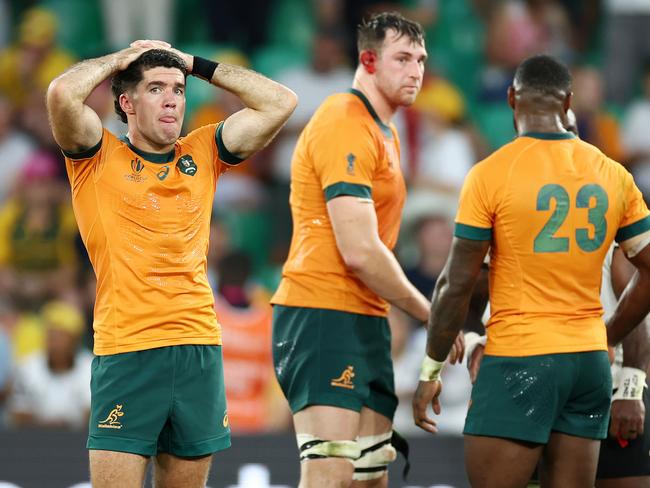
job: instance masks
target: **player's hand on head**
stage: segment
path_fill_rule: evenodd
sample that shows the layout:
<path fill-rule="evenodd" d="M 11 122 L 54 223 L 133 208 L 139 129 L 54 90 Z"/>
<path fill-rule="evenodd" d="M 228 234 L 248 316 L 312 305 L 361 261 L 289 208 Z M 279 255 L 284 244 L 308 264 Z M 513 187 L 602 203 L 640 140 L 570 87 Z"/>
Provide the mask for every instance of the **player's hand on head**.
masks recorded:
<path fill-rule="evenodd" d="M 468 361 L 467 365 L 469 372 L 471 383 L 474 384 L 477 378 L 481 363 L 484 355 L 485 347 L 481 344 L 477 344 L 473 349 L 471 353 L 468 357 Z"/>
<path fill-rule="evenodd" d="M 419 382 L 412 401 L 413 415 L 414 422 L 417 426 L 426 431 L 435 434 L 438 430 L 436 422 L 428 416 L 427 410 L 430 403 L 435 414 L 439 415 L 441 412 L 441 408 L 439 400 L 439 396 L 441 392 L 442 385 L 441 381 L 419 381 Z"/>
<path fill-rule="evenodd" d="M 612 402 L 611 411 L 610 429 L 609 432 L 612 437 L 627 440 L 632 440 L 643 434 L 644 430 L 645 408 L 644 404 L 642 400 L 625 400 L 616 400 Z"/>
<path fill-rule="evenodd" d="M 137 47 L 145 49 L 170 49 L 172 45 L 164 41 L 156 40 L 136 40 L 129 45 L 132 47 Z"/>

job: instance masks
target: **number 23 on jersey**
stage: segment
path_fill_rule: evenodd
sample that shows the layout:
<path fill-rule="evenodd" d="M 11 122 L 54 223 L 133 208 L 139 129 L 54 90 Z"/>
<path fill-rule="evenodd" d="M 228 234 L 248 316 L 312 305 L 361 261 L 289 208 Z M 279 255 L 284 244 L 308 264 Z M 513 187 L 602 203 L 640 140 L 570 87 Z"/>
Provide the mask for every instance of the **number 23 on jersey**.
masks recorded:
<path fill-rule="evenodd" d="M 547 184 L 542 187 L 537 196 L 536 211 L 549 211 L 551 207 L 551 200 L 555 201 L 555 207 L 549 219 L 536 236 L 534 242 L 534 252 L 538 253 L 559 252 L 568 252 L 572 242 L 570 237 L 560 236 L 555 235 L 566 219 L 572 204 L 578 209 L 586 209 L 587 221 L 593 228 L 584 227 L 576 228 L 574 238 L 579 248 L 586 252 L 593 252 L 602 246 L 607 232 L 607 222 L 605 218 L 609 203 L 607 193 L 599 184 L 588 184 L 581 187 L 575 196 L 570 195 L 565 188 L 557 184 Z M 590 237 L 590 229 L 592 233 L 593 237 Z"/>

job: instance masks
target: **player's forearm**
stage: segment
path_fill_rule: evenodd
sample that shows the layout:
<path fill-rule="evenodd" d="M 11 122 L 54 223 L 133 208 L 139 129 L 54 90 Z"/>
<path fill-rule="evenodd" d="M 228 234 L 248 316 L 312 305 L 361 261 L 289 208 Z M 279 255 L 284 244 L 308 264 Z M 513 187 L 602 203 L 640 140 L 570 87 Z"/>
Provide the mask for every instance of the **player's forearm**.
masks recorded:
<path fill-rule="evenodd" d="M 628 335 L 629 332 L 643 320 L 650 311 L 650 271 L 641 268 L 634 276 L 625 290 L 612 317 L 608 321 L 607 328 L 608 344 L 615 345 Z"/>
<path fill-rule="evenodd" d="M 393 253 L 380 242 L 373 249 L 366 252 L 364 257 L 355 262 L 346 263 L 364 283 L 375 293 L 393 305 L 399 308 L 420 322 L 426 322 L 428 318 L 430 302 L 409 282 Z"/>
<path fill-rule="evenodd" d="M 446 269 L 437 281 L 432 300 L 430 317 L 428 324 L 427 347 L 427 356 L 438 361 L 444 361 L 448 355 L 454 341 L 465 322 L 470 301 L 472 288 L 470 284 L 465 284 L 458 282 L 451 282 Z"/>
<path fill-rule="evenodd" d="M 297 97 L 290 89 L 258 73 L 239 66 L 220 63 L 214 72 L 211 83 L 234 94 L 243 102 L 246 107 L 259 113 L 268 119 L 281 120 L 282 125 L 293 112 L 297 102 Z"/>
<path fill-rule="evenodd" d="M 650 365 L 650 316 L 646 316 L 644 320 L 626 336 L 622 342 L 623 348 L 623 366 L 638 369 L 647 372 Z"/>

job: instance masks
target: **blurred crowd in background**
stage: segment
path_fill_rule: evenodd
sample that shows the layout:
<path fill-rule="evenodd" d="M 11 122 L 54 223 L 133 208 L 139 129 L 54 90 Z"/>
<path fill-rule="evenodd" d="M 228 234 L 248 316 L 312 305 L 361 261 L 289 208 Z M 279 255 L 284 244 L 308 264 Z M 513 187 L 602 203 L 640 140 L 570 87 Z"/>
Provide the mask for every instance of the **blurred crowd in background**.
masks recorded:
<path fill-rule="evenodd" d="M 512 116 L 504 96 L 518 62 L 540 51 L 551 54 L 570 65 L 574 78 L 574 105 L 580 136 L 626 166 L 650 200 L 650 136 L 650 2 L 641 0 L 275 0 L 0 0 L 0 428 L 17 428 L 24 425 L 78 429 L 87 428 L 95 278 L 76 228 L 62 156 L 50 133 L 44 101 L 48 82 L 77 61 L 125 48 L 134 39 L 162 39 L 191 54 L 250 67 L 292 88 L 300 96 L 298 108 L 270 147 L 220 178 L 215 201 L 208 264 L 224 339 L 224 360 L 230 422 L 234 433 L 290 430 L 290 413 L 274 379 L 271 356 L 271 308 L 267 301 L 278 283 L 291 236 L 291 218 L 288 204 L 291 155 L 298 135 L 316 108 L 329 94 L 349 90 L 356 62 L 355 29 L 363 15 L 379 10 L 398 10 L 425 26 L 428 57 L 425 83 L 415 105 L 400 112 L 395 120 L 402 142 L 401 161 L 409 192 L 397 254 L 410 280 L 429 297 L 449 251 L 457 196 L 469 167 L 514 137 Z M 425 344 L 424 328 L 397 313 L 391 313 L 397 386 L 401 404 L 396 417 L 396 429 L 413 434 L 410 402 Z M 222 119 L 242 107 L 231 94 L 189 77 L 184 132 Z M 441 431 L 460 433 L 471 388 L 464 367 L 446 368 Z M 108 81 L 97 88 L 87 101 L 113 133 L 121 136 L 126 130 L 115 114 Z"/>

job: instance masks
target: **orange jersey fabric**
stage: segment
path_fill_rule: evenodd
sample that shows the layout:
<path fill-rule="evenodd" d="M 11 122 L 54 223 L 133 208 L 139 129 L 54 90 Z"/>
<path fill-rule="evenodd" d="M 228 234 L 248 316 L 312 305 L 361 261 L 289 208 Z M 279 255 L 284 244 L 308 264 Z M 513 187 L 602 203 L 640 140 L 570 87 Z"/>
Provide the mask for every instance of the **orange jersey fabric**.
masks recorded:
<path fill-rule="evenodd" d="M 338 196 L 349 195 L 372 199 L 377 214 L 379 237 L 390 250 L 397 242 L 406 189 L 400 166 L 400 147 L 396 127 L 383 124 L 366 98 L 359 91 L 331 96 L 323 102 L 301 134 L 292 161 L 290 205 L 293 219 L 293 235 L 288 259 L 283 269 L 283 277 L 278 289 L 272 299 L 272 303 L 281 305 L 330 309 L 376 316 L 386 316 L 389 307 L 387 302 L 373 292 L 346 267 L 337 247 L 326 205 L 327 201 Z"/>
<path fill-rule="evenodd" d="M 222 144 L 215 124 L 201 128 L 178 140 L 173 151 L 166 155 L 143 152 L 105 130 L 100 145 L 82 154 L 66 156 L 66 166 L 72 189 L 72 201 L 79 229 L 97 277 L 97 288 L 94 315 L 94 351 L 98 356 L 182 344 L 221 345 L 221 332 L 213 307 L 213 296 L 206 274 L 208 242 L 212 204 L 218 177 L 226 168 L 226 161 L 235 162 Z"/>
<path fill-rule="evenodd" d="M 490 298 L 491 316 L 487 325 L 488 340 L 485 353 L 500 356 L 520 356 L 608 349 L 599 296 L 603 260 L 613 240 L 623 241 L 650 230 L 650 214 L 632 177 L 623 166 L 605 156 L 595 147 L 569 134 L 529 134 L 517 138 L 474 167 L 467 176 L 461 195 L 455 233 L 457 237 L 491 241 L 490 260 Z"/>
<path fill-rule="evenodd" d="M 274 392 L 279 392 L 273 372 L 272 347 L 272 309 L 270 305 L 254 306 L 243 309 L 234 307 L 217 295 L 215 299 L 215 309 L 223 328 L 224 340 L 227 345 L 223 350 L 225 383 L 230 425 L 234 432 L 257 432 L 269 429 L 269 409 L 270 395 Z"/>

